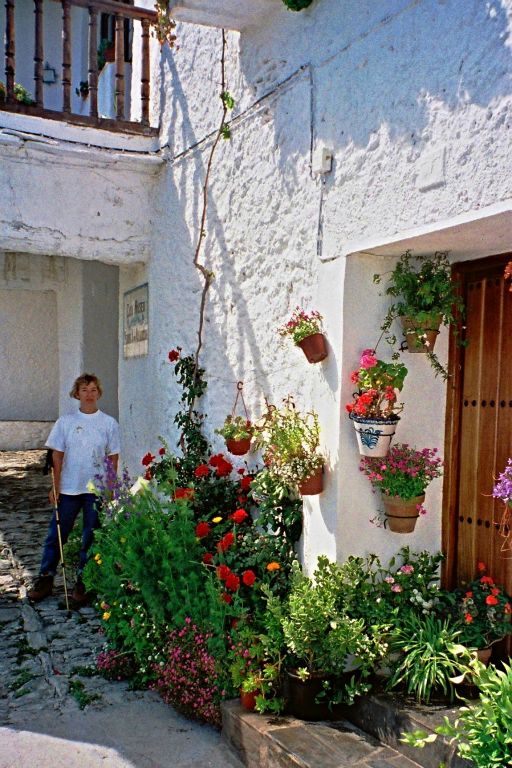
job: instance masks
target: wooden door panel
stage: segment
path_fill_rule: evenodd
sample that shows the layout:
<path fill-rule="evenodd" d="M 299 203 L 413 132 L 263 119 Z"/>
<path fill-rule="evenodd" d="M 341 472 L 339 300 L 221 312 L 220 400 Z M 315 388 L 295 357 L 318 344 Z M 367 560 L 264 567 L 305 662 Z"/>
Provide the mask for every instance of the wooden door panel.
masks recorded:
<path fill-rule="evenodd" d="M 466 331 L 467 347 L 456 352 L 452 343 L 452 370 L 457 369 L 456 391 L 450 399 L 450 406 L 455 411 L 447 416 L 447 453 L 450 457 L 448 471 L 453 475 L 445 485 L 448 490 L 445 505 L 445 541 L 449 543 L 448 555 L 456 560 L 445 571 L 452 576 L 452 585 L 475 577 L 477 560 L 485 562 L 493 576 L 512 593 L 512 551 L 503 552 L 504 532 L 500 526 L 504 505 L 491 498 L 496 476 L 505 468 L 507 460 L 512 454 L 512 296 L 503 278 L 504 267 L 511 256 L 507 255 L 459 265 L 455 269 L 466 305 Z"/>

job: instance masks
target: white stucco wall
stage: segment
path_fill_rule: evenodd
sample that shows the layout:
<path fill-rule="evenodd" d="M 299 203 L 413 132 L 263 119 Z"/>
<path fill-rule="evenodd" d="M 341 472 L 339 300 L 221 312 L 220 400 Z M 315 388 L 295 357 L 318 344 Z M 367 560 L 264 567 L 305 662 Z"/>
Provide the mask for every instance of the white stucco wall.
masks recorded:
<path fill-rule="evenodd" d="M 370 254 L 345 258 L 347 243 L 388 237 L 427 224 L 435 231 L 436 223 L 498 203 L 506 203 L 512 198 L 508 133 L 511 107 L 509 49 L 511 2 L 453 2 L 393 0 L 385 3 L 318 1 L 304 14 L 279 13 L 267 24 L 228 35 L 227 88 L 236 99 L 231 142 L 222 143 L 215 160 L 210 193 L 206 263 L 216 274 L 207 306 L 203 360 L 210 386 L 204 404 L 212 428 L 219 425 L 234 401 L 236 380 L 243 379 L 251 417 L 260 414 L 264 394 L 273 402 L 292 392 L 299 407 L 319 410 L 329 467 L 324 495 L 305 501 L 305 560 L 310 568 L 320 552 L 341 558 L 352 552 L 376 551 L 386 557 L 406 541 L 369 523 L 378 506 L 365 478 L 359 473 L 355 434 L 342 409 L 352 393 L 348 377 L 363 348 L 375 344 L 387 303 L 372 284 L 372 273 L 390 268 L 393 260 Z M 207 158 L 208 140 L 218 121 L 220 30 L 178 26 L 180 47 L 164 59 L 161 69 L 165 99 L 161 136 L 171 149 L 170 163 L 161 191 L 152 259 L 148 267 L 153 322 L 149 359 L 141 364 L 141 378 L 157 373 L 153 400 L 140 413 L 132 400 L 131 431 L 151 438 L 137 453 L 157 447 L 156 433 L 169 434 L 176 396 L 166 358 L 168 349 L 180 343 L 187 352 L 193 348 L 201 283 L 191 265 L 200 209 L 200 187 Z M 396 438 L 417 445 L 443 447 L 445 385 L 435 376 L 422 356 L 406 356 L 409 373 L 403 393 L 405 408 Z M 276 330 L 297 303 L 324 313 L 331 355 L 321 366 L 308 366 L 299 350 L 281 347 Z M 427 490 L 428 513 L 406 543 L 437 550 L 441 543 L 441 480 Z M 311 173 L 311 150 L 324 146 L 333 150 L 333 170 L 322 179 Z M 447 336 L 444 330 L 437 343 L 441 360 L 447 355 Z M 461 244 L 455 234 L 453 260 L 467 257 L 456 245 Z M 484 237 L 474 257 L 490 254 Z M 147 417 L 156 421 L 152 443 Z M 512 247 L 512 230 L 502 241 Z"/>
<path fill-rule="evenodd" d="M 363 348 L 374 345 L 387 304 L 371 281 L 373 273 L 385 271 L 402 251 L 389 246 L 384 257 L 371 243 L 401 241 L 401 233 L 429 228 L 429 240 L 412 237 L 412 248 L 436 250 L 436 232 L 450 219 L 463 223 L 451 233 L 451 260 L 488 255 L 494 245 L 489 226 L 476 227 L 469 251 L 466 219 L 485 209 L 509 211 L 512 194 L 510 139 L 510 56 L 511 0 L 316 0 L 305 13 L 289 13 L 278 3 L 275 12 L 255 26 L 227 35 L 226 86 L 237 102 L 231 120 L 232 140 L 219 145 L 212 169 L 204 264 L 216 274 L 208 299 L 201 361 L 210 384 L 203 404 L 210 435 L 220 449 L 223 443 L 212 433 L 232 408 L 237 380 L 245 381 L 244 395 L 252 418 L 261 413 L 265 396 L 275 404 L 291 392 L 299 408 L 319 410 L 328 468 L 325 493 L 305 501 L 304 559 L 310 569 L 321 552 L 339 558 L 371 550 L 388 556 L 403 543 L 437 550 L 441 543 L 441 480 L 433 483 L 427 494 L 428 517 L 421 519 L 413 536 L 401 537 L 371 525 L 377 503 L 359 469 L 355 436 L 343 408 L 353 391 L 348 378 Z M 152 122 L 161 115 L 160 153 L 151 157 L 84 150 L 80 156 L 67 144 L 42 148 L 20 140 L 0 145 L 0 190 L 13 190 L 12 203 L 0 216 L 0 247 L 98 260 L 120 266 L 120 307 L 123 292 L 148 281 L 150 317 L 149 356 L 118 363 L 123 456 L 131 471 L 140 471 L 140 456 L 158 448 L 158 435 L 177 440 L 172 424 L 179 396 L 167 358 L 168 350 L 180 344 L 186 353 L 194 351 L 202 283 L 192 263 L 201 209 L 201 190 L 212 136 L 220 118 L 220 30 L 178 24 L 179 46 L 161 57 L 153 45 Z M 419 446 L 443 446 L 445 389 L 420 355 L 406 357 L 409 373 L 403 393 L 405 408 L 396 438 Z M 299 349 L 281 343 L 276 331 L 297 304 L 322 312 L 331 353 L 324 364 L 309 366 Z M 323 147 L 333 150 L 333 170 L 323 177 L 312 172 L 312 152 Z M 65 339 L 62 328 L 76 317 L 67 306 L 68 317 L 58 316 L 61 344 L 71 346 L 78 333 Z M 499 241 L 504 250 L 512 250 L 512 228 L 502 219 Z M 444 330 L 436 345 L 441 360 L 447 356 L 447 336 Z"/>
<path fill-rule="evenodd" d="M 58 381 L 57 308 L 56 294 L 52 291 L 8 290 L 0 288 L 0 355 L 2 375 L 0 379 L 0 420 L 42 420 L 56 418 L 58 406 Z"/>

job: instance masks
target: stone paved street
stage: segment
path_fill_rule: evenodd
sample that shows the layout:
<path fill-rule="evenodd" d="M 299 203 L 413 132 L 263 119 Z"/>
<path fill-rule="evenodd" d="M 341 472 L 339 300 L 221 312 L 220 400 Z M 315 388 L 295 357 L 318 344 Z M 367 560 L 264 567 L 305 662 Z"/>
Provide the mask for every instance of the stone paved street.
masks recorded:
<path fill-rule="evenodd" d="M 103 642 L 95 609 L 87 606 L 68 615 L 63 607 L 64 595 L 61 575 L 57 579 L 53 596 L 33 607 L 26 599 L 27 588 L 38 571 L 42 546 L 51 512 L 47 497 L 50 481 L 42 473 L 45 451 L 0 452 L 0 768 L 38 768 L 114 766 L 118 768 L 173 766 L 187 768 L 198 765 L 214 768 L 241 766 L 215 730 L 190 723 L 162 702 L 157 694 L 146 691 L 130 691 L 125 682 L 109 682 L 100 677 L 87 675 Z M 85 697 L 92 701 L 81 710 L 79 700 Z M 67 581 L 74 583 L 70 573 Z"/>

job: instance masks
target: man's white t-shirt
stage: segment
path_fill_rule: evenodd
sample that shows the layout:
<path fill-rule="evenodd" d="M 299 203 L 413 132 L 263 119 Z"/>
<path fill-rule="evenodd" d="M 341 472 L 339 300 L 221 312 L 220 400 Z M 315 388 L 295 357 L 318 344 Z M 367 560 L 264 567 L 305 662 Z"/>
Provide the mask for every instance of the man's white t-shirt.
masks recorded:
<path fill-rule="evenodd" d="M 120 453 L 119 426 L 115 419 L 99 410 L 89 415 L 80 411 L 59 418 L 52 429 L 46 443 L 47 448 L 64 452 L 60 486 L 60 493 L 70 495 L 77 495 L 90 492 L 87 486 L 97 473 L 104 475 L 104 457 Z"/>

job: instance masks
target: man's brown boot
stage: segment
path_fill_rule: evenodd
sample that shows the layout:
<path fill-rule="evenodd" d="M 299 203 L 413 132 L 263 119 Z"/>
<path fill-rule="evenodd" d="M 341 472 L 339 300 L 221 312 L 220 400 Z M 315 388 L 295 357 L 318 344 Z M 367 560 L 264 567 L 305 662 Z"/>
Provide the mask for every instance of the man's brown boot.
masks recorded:
<path fill-rule="evenodd" d="M 28 599 L 32 602 L 38 602 L 53 594 L 53 585 L 54 577 L 50 574 L 45 575 L 41 575 L 36 579 L 32 588 L 27 593 Z"/>
<path fill-rule="evenodd" d="M 89 599 L 89 596 L 86 591 L 84 583 L 81 577 L 82 576 L 78 576 L 72 593 L 72 599 L 75 605 L 83 605 L 87 603 Z"/>

